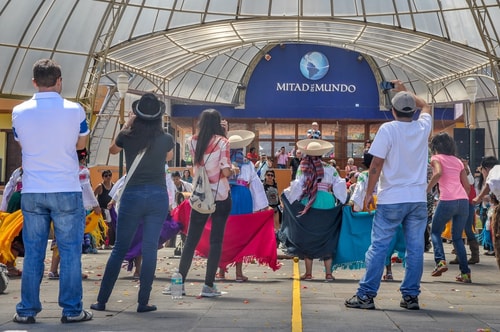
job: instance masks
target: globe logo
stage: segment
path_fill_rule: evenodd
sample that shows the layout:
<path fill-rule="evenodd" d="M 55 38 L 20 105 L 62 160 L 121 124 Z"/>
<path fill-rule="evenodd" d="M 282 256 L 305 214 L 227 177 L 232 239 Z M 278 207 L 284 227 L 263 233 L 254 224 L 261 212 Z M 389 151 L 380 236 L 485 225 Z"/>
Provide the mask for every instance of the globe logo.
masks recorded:
<path fill-rule="evenodd" d="M 324 77 L 327 73 L 329 69 L 329 62 L 326 56 L 320 52 L 312 51 L 314 52 L 309 52 L 305 54 L 302 58 L 300 62 L 300 69 L 303 76 L 308 79 L 313 80 L 318 80 Z"/>

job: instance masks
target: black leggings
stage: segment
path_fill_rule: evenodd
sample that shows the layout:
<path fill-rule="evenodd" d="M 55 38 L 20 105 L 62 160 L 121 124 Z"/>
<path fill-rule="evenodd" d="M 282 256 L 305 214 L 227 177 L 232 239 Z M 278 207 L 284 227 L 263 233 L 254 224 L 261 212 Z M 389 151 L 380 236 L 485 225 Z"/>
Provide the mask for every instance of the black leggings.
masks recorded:
<path fill-rule="evenodd" d="M 216 201 L 216 211 L 211 215 L 212 219 L 212 225 L 210 237 L 210 249 L 207 262 L 205 280 L 205 284 L 211 288 L 213 285 L 222 250 L 222 245 L 226 223 L 232 207 L 232 201 L 230 195 L 225 201 Z M 206 223 L 210 215 L 198 213 L 197 211 L 191 210 L 190 220 L 187 237 L 182 253 L 179 267 L 179 271 L 183 278 L 184 283 L 191 265 L 195 249 L 198 244 L 203 232 Z"/>

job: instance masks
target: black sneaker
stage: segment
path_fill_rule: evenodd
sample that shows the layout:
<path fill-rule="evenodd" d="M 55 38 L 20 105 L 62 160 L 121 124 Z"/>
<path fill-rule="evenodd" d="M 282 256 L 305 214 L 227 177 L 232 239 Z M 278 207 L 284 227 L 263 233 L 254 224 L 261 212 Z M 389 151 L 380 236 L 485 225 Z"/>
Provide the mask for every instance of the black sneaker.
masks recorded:
<path fill-rule="evenodd" d="M 87 321 L 91 320 L 93 317 L 93 313 L 89 311 L 83 309 L 79 316 L 64 316 L 61 318 L 61 322 L 64 323 L 75 323 Z"/>
<path fill-rule="evenodd" d="M 13 322 L 19 323 L 22 324 L 32 324 L 36 323 L 36 320 L 34 316 L 20 316 L 16 313 L 13 318 Z"/>
<path fill-rule="evenodd" d="M 360 296 L 355 295 L 349 299 L 348 298 L 345 302 L 345 306 L 349 308 L 370 309 L 375 309 L 375 306 L 373 298 L 374 297 L 366 296 L 363 298 L 358 297 Z"/>
<path fill-rule="evenodd" d="M 404 295 L 400 303 L 400 307 L 405 308 L 409 310 L 418 310 L 420 309 L 417 296 L 406 295 L 405 297 Z"/>

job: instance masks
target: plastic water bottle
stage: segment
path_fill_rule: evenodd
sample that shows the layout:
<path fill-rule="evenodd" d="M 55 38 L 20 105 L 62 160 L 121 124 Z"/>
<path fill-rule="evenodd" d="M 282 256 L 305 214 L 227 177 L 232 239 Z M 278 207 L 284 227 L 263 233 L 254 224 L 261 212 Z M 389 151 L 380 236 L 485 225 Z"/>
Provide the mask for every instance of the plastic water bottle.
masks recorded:
<path fill-rule="evenodd" d="M 177 268 L 176 268 L 171 278 L 171 295 L 172 299 L 182 299 L 183 287 L 182 275 L 179 272 Z"/>

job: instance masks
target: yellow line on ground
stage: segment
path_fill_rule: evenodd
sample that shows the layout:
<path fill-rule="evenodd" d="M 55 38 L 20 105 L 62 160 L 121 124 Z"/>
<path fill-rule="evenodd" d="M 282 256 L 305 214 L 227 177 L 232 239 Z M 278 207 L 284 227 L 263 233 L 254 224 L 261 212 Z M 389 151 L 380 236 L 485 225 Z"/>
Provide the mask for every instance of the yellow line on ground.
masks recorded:
<path fill-rule="evenodd" d="M 293 262 L 293 283 L 292 306 L 292 332 L 302 332 L 302 310 L 301 305 L 300 286 L 299 261 L 298 257 L 294 257 Z"/>

